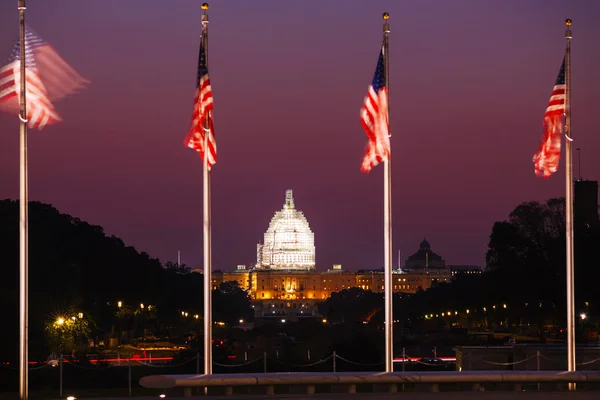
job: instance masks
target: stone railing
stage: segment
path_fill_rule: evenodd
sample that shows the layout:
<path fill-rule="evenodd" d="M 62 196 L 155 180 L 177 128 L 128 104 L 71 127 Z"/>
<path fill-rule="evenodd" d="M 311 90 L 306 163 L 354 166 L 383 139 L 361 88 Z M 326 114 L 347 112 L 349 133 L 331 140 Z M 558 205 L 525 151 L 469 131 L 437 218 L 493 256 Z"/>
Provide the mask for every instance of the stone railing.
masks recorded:
<path fill-rule="evenodd" d="M 356 384 L 373 384 L 373 392 L 397 392 L 399 385 L 428 386 L 430 391 L 439 391 L 440 384 L 470 384 L 473 390 L 479 390 L 482 384 L 490 383 L 514 385 L 515 390 L 521 390 L 521 384 L 541 384 L 600 383 L 600 371 L 479 371 L 457 372 L 437 371 L 435 372 L 386 372 L 306 373 L 224 374 L 202 375 L 159 375 L 147 376 L 140 379 L 140 386 L 165 390 L 182 389 L 184 395 L 192 395 L 192 388 L 222 388 L 221 394 L 232 395 L 234 387 L 262 387 L 265 394 L 275 394 L 276 387 L 286 386 L 288 390 L 293 387 L 307 394 L 315 394 L 315 385 L 327 385 L 344 388 L 346 393 L 356 393 Z"/>

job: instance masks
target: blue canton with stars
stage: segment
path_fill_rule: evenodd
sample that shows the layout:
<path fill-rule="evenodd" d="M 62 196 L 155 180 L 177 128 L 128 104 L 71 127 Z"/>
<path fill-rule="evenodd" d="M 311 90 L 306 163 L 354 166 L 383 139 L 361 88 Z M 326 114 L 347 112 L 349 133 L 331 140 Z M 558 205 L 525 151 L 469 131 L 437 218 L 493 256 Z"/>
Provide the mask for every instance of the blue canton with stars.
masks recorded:
<path fill-rule="evenodd" d="M 381 88 L 385 87 L 386 83 L 385 74 L 385 66 L 384 59 L 383 48 L 382 46 L 378 60 L 374 77 L 372 83 L 373 89 L 377 94 Z"/>
<path fill-rule="evenodd" d="M 565 61 L 563 58 L 563 60 L 560 71 L 558 75 L 557 79 L 555 83 L 555 87 L 557 85 L 564 85 L 565 83 Z"/>
<path fill-rule="evenodd" d="M 26 26 L 25 29 L 25 51 L 26 67 L 35 67 L 35 61 L 33 53 L 33 49 L 38 46 L 41 46 L 46 44 L 33 30 Z M 9 62 L 12 62 L 20 60 L 20 38 L 16 44 L 9 58 Z"/>
<path fill-rule="evenodd" d="M 206 60 L 206 56 L 204 46 L 204 38 L 201 38 L 201 42 L 199 51 L 198 70 L 196 86 L 198 88 L 200 85 L 200 81 L 203 76 L 208 74 L 208 70 Z"/>

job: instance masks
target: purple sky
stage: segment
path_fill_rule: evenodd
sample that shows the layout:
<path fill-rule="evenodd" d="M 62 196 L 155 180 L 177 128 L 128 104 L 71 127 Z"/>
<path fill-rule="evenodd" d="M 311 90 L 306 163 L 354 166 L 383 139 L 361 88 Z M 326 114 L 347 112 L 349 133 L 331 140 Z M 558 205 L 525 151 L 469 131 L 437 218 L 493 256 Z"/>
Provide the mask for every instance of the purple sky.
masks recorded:
<path fill-rule="evenodd" d="M 368 175 L 359 172 L 366 138 L 359 122 L 359 110 L 373 74 L 382 37 L 382 11 L 391 13 L 390 60 L 394 265 L 400 248 L 403 260 L 417 249 L 424 236 L 449 264 L 482 264 L 493 222 L 504 219 L 519 202 L 564 195 L 564 163 L 549 181 L 534 177 L 532 158 L 542 135 L 542 117 L 564 53 L 564 18 L 573 18 L 573 133 L 576 147 L 581 147 L 583 178 L 599 179 L 600 157 L 592 156 L 600 147 L 595 115 L 600 106 L 599 1 L 517 0 L 329 1 L 233 0 L 212 2 L 210 10 L 210 76 L 214 94 L 218 160 L 212 172 L 213 268 L 234 269 L 236 264 L 256 262 L 256 248 L 274 212 L 283 206 L 286 189 L 293 188 L 297 207 L 305 213 L 315 234 L 317 268 L 323 270 L 338 262 L 346 269 L 379 268 L 383 262 L 383 167 L 377 167 Z M 175 259 L 180 248 L 183 262 L 195 267 L 202 263 L 202 165 L 196 154 L 182 145 L 191 117 L 200 29 L 200 0 L 28 0 L 27 19 L 31 27 L 92 83 L 87 91 L 55 105 L 65 121 L 42 131 L 30 130 L 30 197 L 100 226 L 137 248 L 165 261 Z M 0 198 L 18 198 L 18 119 L 4 113 L 0 117 Z M 0 1 L 0 55 L 8 56 L 18 36 L 17 0 Z"/>

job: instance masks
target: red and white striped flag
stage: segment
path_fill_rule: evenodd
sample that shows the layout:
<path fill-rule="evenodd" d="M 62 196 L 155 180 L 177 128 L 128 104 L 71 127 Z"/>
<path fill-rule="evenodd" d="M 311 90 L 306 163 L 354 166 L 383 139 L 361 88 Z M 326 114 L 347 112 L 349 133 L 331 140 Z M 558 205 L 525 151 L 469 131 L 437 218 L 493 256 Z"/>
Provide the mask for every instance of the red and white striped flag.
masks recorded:
<path fill-rule="evenodd" d="M 89 82 L 80 75 L 64 61 L 54 48 L 45 42 L 28 27 L 26 27 L 25 35 L 26 95 L 27 118 L 29 127 L 41 129 L 45 126 L 61 121 L 61 117 L 54 108 L 52 101 L 61 99 L 84 87 Z M 16 45 L 9 59 L 9 63 L 0 69 L 0 110 L 18 114 L 20 110 L 20 40 Z"/>
<path fill-rule="evenodd" d="M 564 120 L 566 96 L 565 71 L 565 62 L 564 59 L 561 68 L 553 89 L 544 117 L 543 125 L 544 129 L 543 137 L 538 150 L 534 155 L 533 159 L 535 170 L 535 175 L 547 178 L 557 171 L 560 159 L 561 141 L 564 128 Z"/>
<path fill-rule="evenodd" d="M 375 166 L 384 161 L 388 160 L 390 156 L 390 144 L 388 104 L 388 94 L 386 84 L 386 76 L 384 56 L 384 48 L 382 46 L 373 80 L 369 88 L 360 112 L 361 122 L 368 138 L 368 141 L 361 169 L 362 171 L 368 173 Z"/>
<path fill-rule="evenodd" d="M 191 127 L 185 139 L 184 144 L 189 147 L 199 152 L 200 157 L 204 161 L 205 154 L 207 157 L 207 163 L 209 170 L 216 162 L 216 156 L 217 150 L 214 130 L 212 118 L 213 100 L 204 46 L 204 40 L 201 40 L 200 48 L 196 89 Z M 205 149 L 205 136 L 207 140 L 207 149 Z M 207 123 L 205 128 L 205 120 Z"/>

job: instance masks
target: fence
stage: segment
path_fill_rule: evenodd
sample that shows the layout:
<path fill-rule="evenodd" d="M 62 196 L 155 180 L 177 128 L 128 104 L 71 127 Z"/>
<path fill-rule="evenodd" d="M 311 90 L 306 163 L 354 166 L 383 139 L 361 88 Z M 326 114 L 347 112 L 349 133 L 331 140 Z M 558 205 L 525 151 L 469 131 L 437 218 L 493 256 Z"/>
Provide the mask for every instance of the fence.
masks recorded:
<path fill-rule="evenodd" d="M 184 359 L 175 359 L 167 362 L 163 359 L 137 359 L 130 356 L 120 357 L 116 362 L 108 363 L 99 361 L 93 363 L 88 360 L 73 360 L 60 357 L 56 360 L 30 366 L 30 387 L 32 391 L 42 390 L 62 396 L 67 391 L 71 392 L 110 387 L 120 390 L 122 394 L 140 393 L 139 379 L 151 375 L 177 375 L 202 374 L 202 356 L 198 355 Z M 249 360 L 246 354 L 243 362 L 213 362 L 213 374 L 247 374 L 284 372 L 315 373 L 363 372 L 380 371 L 384 369 L 384 363 L 361 363 L 342 356 L 334 352 L 328 356 L 311 362 L 295 364 L 285 362 L 274 356 L 265 353 L 260 357 Z M 395 360 L 395 370 L 399 372 L 438 371 L 467 371 L 473 368 L 465 368 L 473 358 L 472 353 L 457 353 L 457 363 L 435 358 L 428 359 L 411 357 L 403 352 L 404 356 Z M 540 371 L 554 365 L 553 370 L 560 370 L 562 358 L 555 358 L 538 351 L 534 355 L 508 362 L 501 362 L 496 359 L 483 360 L 490 370 L 507 369 L 527 371 Z M 10 390 L 18 380 L 18 370 L 16 365 L 0 364 L 0 390 L 5 391 Z M 578 363 L 578 370 L 589 370 L 591 366 L 600 367 L 600 357 Z"/>
<path fill-rule="evenodd" d="M 518 345 L 516 346 L 491 346 L 487 347 L 471 346 L 459 346 L 455 348 L 456 358 L 456 370 L 461 371 L 490 370 L 534 370 L 538 371 L 549 370 L 567 370 L 566 355 L 566 348 L 559 346 L 544 346 Z M 596 346 L 578 346 L 576 353 L 576 369 L 595 370 L 600 369 L 600 348 Z"/>

